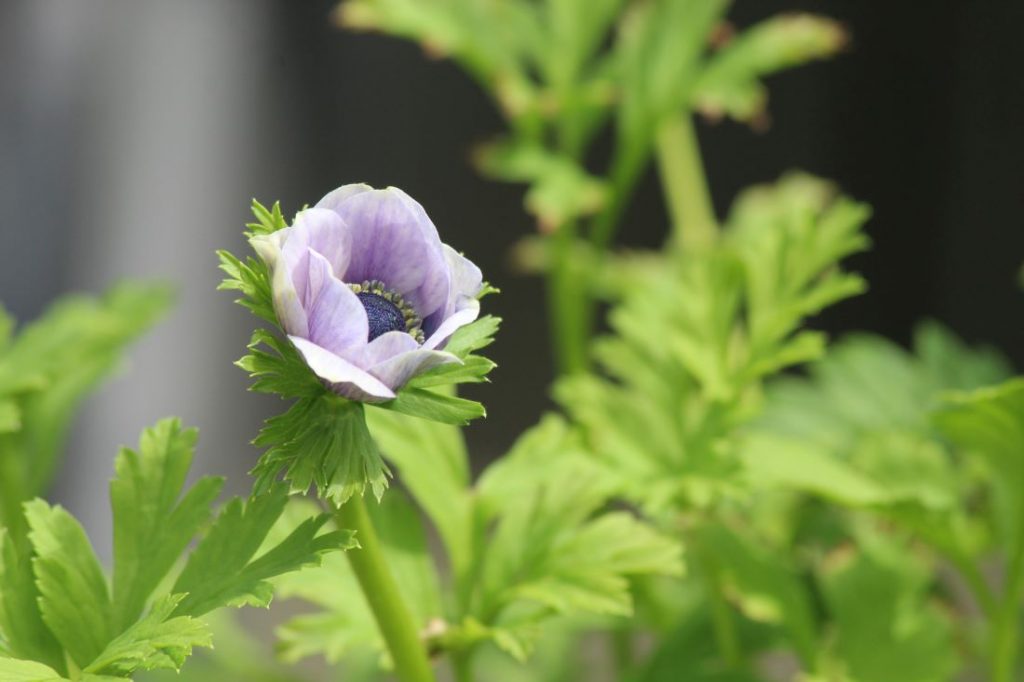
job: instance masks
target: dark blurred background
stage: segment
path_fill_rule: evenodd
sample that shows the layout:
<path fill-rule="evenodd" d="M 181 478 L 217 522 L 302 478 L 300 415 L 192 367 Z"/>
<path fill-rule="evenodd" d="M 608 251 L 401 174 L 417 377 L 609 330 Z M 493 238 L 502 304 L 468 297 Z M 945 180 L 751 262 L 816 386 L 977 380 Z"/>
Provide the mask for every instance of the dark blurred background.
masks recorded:
<path fill-rule="evenodd" d="M 246 377 L 230 363 L 241 354 L 253 322 L 225 293 L 218 293 L 214 248 L 245 249 L 240 234 L 251 198 L 281 201 L 288 214 L 338 185 L 356 181 L 400 186 L 424 204 L 446 241 L 472 257 L 503 292 L 484 306 L 506 320 L 492 355 L 500 364 L 492 383 L 473 392 L 489 406 L 490 418 L 467 431 L 478 463 L 501 452 L 546 407 L 551 368 L 540 282 L 512 274 L 506 255 L 511 244 L 535 228 L 521 207 L 522 187 L 482 181 L 468 165 L 469 149 L 503 129 L 495 111 L 477 87 L 451 63 L 428 60 L 417 46 L 388 37 L 341 32 L 327 21 L 333 3 L 279 0 L 147 1 L 3 0 L 0 10 L 0 298 L 20 320 L 33 318 L 56 296 L 68 290 L 98 291 L 120 277 L 156 277 L 174 282 L 179 291 L 179 307 L 134 351 L 129 369 L 90 400 L 55 494 L 85 520 L 105 553 L 110 550 L 105 488 L 116 446 L 134 441 L 140 428 L 169 413 L 201 427 L 199 462 L 205 470 L 229 474 L 236 492 L 248 488 L 244 473 L 258 455 L 247 443 L 275 402 L 245 393 Z M 816 324 L 836 334 L 862 328 L 906 342 L 921 317 L 939 318 L 972 342 L 991 342 L 1024 366 L 1024 312 L 1016 275 L 1024 258 L 1024 74 L 1024 2 L 906 2 L 738 0 L 729 18 L 741 27 L 782 10 L 808 10 L 845 21 L 853 37 L 846 55 L 770 79 L 772 126 L 762 135 L 731 123 L 701 126 L 700 133 L 717 210 L 723 214 L 737 190 L 796 167 L 836 180 L 846 192 L 873 205 L 872 250 L 851 263 L 871 281 L 870 293 L 827 312 Z M 628 213 L 621 241 L 634 246 L 658 246 L 666 222 L 656 178 L 648 176 Z"/>

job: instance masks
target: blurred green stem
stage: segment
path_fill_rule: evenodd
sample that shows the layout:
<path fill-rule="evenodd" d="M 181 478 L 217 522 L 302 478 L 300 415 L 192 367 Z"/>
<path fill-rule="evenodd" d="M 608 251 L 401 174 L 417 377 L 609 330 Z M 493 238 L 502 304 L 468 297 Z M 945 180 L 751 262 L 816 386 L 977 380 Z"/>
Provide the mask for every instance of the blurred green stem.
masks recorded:
<path fill-rule="evenodd" d="M 701 542 L 697 534 L 692 534 L 688 543 L 691 552 L 696 558 L 708 597 L 711 614 L 711 623 L 718 652 L 728 669 L 736 669 L 740 665 L 742 658 L 742 651 L 733 614 L 722 588 L 720 570 L 716 559 Z"/>
<path fill-rule="evenodd" d="M 592 325 L 593 304 L 590 300 L 583 280 L 572 262 L 576 235 L 576 223 L 568 222 L 561 225 L 549 236 L 550 248 L 550 259 L 547 275 L 547 288 L 549 323 L 556 355 L 556 367 L 560 375 L 574 374 L 585 370 L 587 365 L 587 346 Z"/>
<path fill-rule="evenodd" d="M 674 247 L 685 251 L 706 250 L 717 238 L 717 223 L 707 183 L 692 115 L 688 111 L 663 123 L 657 132 L 656 153 L 661 183 L 672 223 L 671 242 Z"/>
<path fill-rule="evenodd" d="M 993 631 L 992 664 L 992 682 L 1012 682 L 1016 679 L 1015 674 L 1018 641 L 1021 601 L 1024 596 L 1024 524 L 1022 524 L 1007 566 L 1004 594 L 995 615 Z"/>
<path fill-rule="evenodd" d="M 335 517 L 339 527 L 354 530 L 361 548 L 345 552 L 386 643 L 394 664 L 396 675 L 403 682 L 434 682 L 434 676 L 425 650 L 411 614 L 403 601 L 397 585 L 386 562 L 362 496 L 355 495 L 337 510 Z"/>

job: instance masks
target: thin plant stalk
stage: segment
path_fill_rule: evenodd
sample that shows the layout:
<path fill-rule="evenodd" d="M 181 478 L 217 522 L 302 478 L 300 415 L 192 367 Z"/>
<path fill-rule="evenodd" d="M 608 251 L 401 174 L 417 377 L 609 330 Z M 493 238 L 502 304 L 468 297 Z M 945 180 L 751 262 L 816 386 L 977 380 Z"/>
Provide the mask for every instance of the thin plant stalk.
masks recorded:
<path fill-rule="evenodd" d="M 338 509 L 335 516 L 339 527 L 354 530 L 361 548 L 346 552 L 351 566 L 383 636 L 393 661 L 397 677 L 403 682 L 434 682 L 434 675 L 424 647 L 411 614 L 402 598 L 395 580 L 382 553 L 380 543 L 362 497 L 357 494 Z"/>
<path fill-rule="evenodd" d="M 661 183 L 672 225 L 670 243 L 683 251 L 705 250 L 713 244 L 717 237 L 718 227 L 701 157 L 698 140 L 692 115 L 686 112 L 666 121 L 658 130 L 656 142 L 656 155 Z"/>
<path fill-rule="evenodd" d="M 1014 682 L 1015 672 L 1018 650 L 1019 628 L 1021 601 L 1024 596 L 1024 535 L 1018 537 L 1007 567 L 1004 592 L 995 614 L 992 632 L 992 682 Z"/>
<path fill-rule="evenodd" d="M 547 277 L 548 315 L 556 357 L 556 367 L 559 375 L 575 374 L 587 368 L 587 348 L 591 332 L 590 311 L 592 304 L 585 284 L 578 275 L 572 259 L 576 236 L 576 223 L 569 222 L 560 225 L 550 237 L 550 259 Z"/>

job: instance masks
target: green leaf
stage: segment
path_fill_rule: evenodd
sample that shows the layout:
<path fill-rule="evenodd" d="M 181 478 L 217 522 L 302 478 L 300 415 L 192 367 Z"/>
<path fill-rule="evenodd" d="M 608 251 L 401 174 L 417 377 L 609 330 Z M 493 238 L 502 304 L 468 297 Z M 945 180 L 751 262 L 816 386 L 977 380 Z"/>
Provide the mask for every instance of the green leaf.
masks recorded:
<path fill-rule="evenodd" d="M 40 595 L 39 600 L 43 620 L 78 666 L 84 668 L 102 651 L 115 634 L 111 620 L 111 603 L 103 571 L 81 526 L 67 511 L 60 507 L 52 507 L 42 500 L 36 499 L 25 504 L 26 516 L 30 529 L 29 537 L 36 554 L 33 567 Z"/>
<path fill-rule="evenodd" d="M 33 661 L 0 657 L 0 674 L 5 682 L 65 682 L 66 678 L 44 664 Z"/>
<path fill-rule="evenodd" d="M 767 97 L 767 91 L 760 81 L 760 77 L 814 60 L 832 56 L 845 45 L 847 38 L 842 26 L 834 20 L 809 14 L 784 14 L 765 20 L 742 32 L 707 60 L 694 87 L 694 101 L 697 108 L 709 116 L 718 117 L 724 114 L 742 121 L 751 121 L 763 113 Z"/>
<path fill-rule="evenodd" d="M 455 573 L 459 574 L 466 569 L 470 560 L 471 542 L 472 504 L 468 489 L 470 477 L 468 455 L 461 432 L 457 427 L 405 416 L 384 410 L 370 410 L 367 414 L 368 425 L 386 458 L 397 467 L 401 480 L 435 525 L 444 543 Z"/>
<path fill-rule="evenodd" d="M 251 210 L 257 221 L 246 225 L 251 235 L 269 234 L 287 227 L 287 223 L 280 209 L 280 202 L 275 202 L 269 210 L 254 198 L 251 204 Z"/>
<path fill-rule="evenodd" d="M 822 583 L 825 600 L 835 621 L 837 638 L 835 650 L 852 679 L 882 682 L 938 682 L 953 679 L 957 666 L 956 649 L 951 636 L 951 624 L 939 608 L 929 600 L 928 587 L 931 572 L 904 547 L 881 542 L 877 538 L 866 542 L 862 540 L 863 551 L 838 550 L 823 567 Z"/>
<path fill-rule="evenodd" d="M 272 393 L 284 397 L 313 397 L 325 394 L 325 389 L 290 342 L 279 337 L 265 329 L 258 329 L 253 332 L 248 348 L 249 352 L 235 364 L 250 374 L 253 380 L 250 390 L 262 393 Z"/>
<path fill-rule="evenodd" d="M 486 411 L 481 403 L 421 388 L 408 388 L 401 391 L 395 400 L 374 404 L 375 407 L 446 424 L 465 425 L 474 419 L 486 416 Z"/>
<path fill-rule="evenodd" d="M 746 473 L 751 482 L 766 489 L 780 487 L 806 491 L 846 505 L 857 506 L 879 505 L 892 501 L 893 497 L 884 487 L 841 460 L 831 456 L 820 448 L 799 439 L 759 434 L 745 440 L 741 450 Z"/>
<path fill-rule="evenodd" d="M 21 412 L 16 402 L 12 400 L 0 400 L 0 434 L 14 432 L 18 431 L 21 427 Z"/>
<path fill-rule="evenodd" d="M 192 460 L 197 433 L 195 429 L 182 430 L 179 419 L 167 419 L 144 431 L 137 452 L 123 448 L 116 461 L 116 477 L 111 483 L 110 495 L 114 519 L 114 564 L 113 587 L 114 627 L 121 632 L 135 621 L 141 613 L 149 596 L 173 566 L 195 535 L 209 521 L 211 505 L 219 494 L 223 481 L 212 478 L 202 478 L 182 497 L 182 491 Z"/>
<path fill-rule="evenodd" d="M 541 227 L 547 231 L 553 230 L 571 219 L 593 214 L 604 205 L 607 190 L 604 181 L 591 175 L 572 157 L 553 153 L 537 143 L 508 140 L 479 148 L 476 155 L 477 167 L 483 174 L 504 180 L 530 183 L 530 187 L 525 196 L 525 209 L 537 217 Z"/>
<path fill-rule="evenodd" d="M 621 151 L 612 177 L 635 177 L 643 166 L 649 153 L 654 133 L 667 116 L 677 115 L 689 100 L 698 75 L 700 58 L 713 27 L 726 10 L 728 3 L 724 0 L 655 0 L 635 6 L 624 19 L 615 49 L 619 60 L 621 101 L 618 111 L 618 131 Z"/>
<path fill-rule="evenodd" d="M 44 622 L 40 611 L 39 592 L 32 569 L 31 549 L 26 542 L 20 549 L 9 532 L 0 528 L 0 630 L 6 652 L 20 658 L 44 662 L 63 671 L 66 665 L 62 648 Z"/>
<path fill-rule="evenodd" d="M 98 657 L 86 668 L 84 672 L 128 676 L 136 671 L 165 668 L 179 670 L 195 646 L 212 647 L 212 633 L 204 623 L 189 617 L 170 617 L 184 596 L 180 594 L 162 598 L 144 618 L 127 629 L 110 643 Z"/>
<path fill-rule="evenodd" d="M 707 525 L 698 531 L 702 551 L 714 557 L 716 568 L 728 595 L 748 617 L 755 621 L 761 621 L 781 625 L 786 631 L 792 644 L 806 666 L 812 666 L 817 656 L 817 634 L 810 596 L 794 569 L 785 558 L 757 544 L 751 539 L 720 525 Z"/>
<path fill-rule="evenodd" d="M 125 283 L 114 287 L 98 299 L 81 296 L 66 296 L 49 308 L 43 316 L 25 327 L 0 355 L 0 431 L 17 431 L 16 436 L 7 442 L 11 450 L 2 456 L 16 459 L 19 480 L 10 480 L 11 470 L 7 470 L 2 495 L 18 497 L 7 503 L 12 507 L 43 492 L 51 477 L 73 417 L 84 395 L 104 377 L 116 369 L 127 345 L 152 325 L 168 307 L 172 297 L 168 287 L 135 283 Z"/>
<path fill-rule="evenodd" d="M 364 406 L 323 391 L 319 396 L 299 399 L 286 413 L 269 418 L 253 444 L 268 448 L 252 472 L 256 476 L 255 491 L 260 492 L 268 490 L 282 471 L 293 492 L 305 492 L 315 484 L 319 496 L 340 505 L 354 494 L 362 494 L 368 483 L 378 500 L 384 493 L 389 473 L 366 426 Z M 422 389 L 411 389 L 405 393 L 415 392 L 436 395 Z M 399 401 L 395 400 L 380 406 L 392 406 Z"/>
<path fill-rule="evenodd" d="M 320 607 L 319 611 L 294 618 L 278 631 L 280 651 L 286 660 L 293 661 L 314 654 L 321 654 L 330 662 L 368 652 L 376 654 L 384 651 L 384 643 L 373 615 L 345 557 L 340 554 L 327 555 L 322 566 L 283 576 L 275 581 L 275 589 L 281 596 L 302 598 Z M 419 629 L 428 630 L 431 622 L 443 616 L 438 575 L 434 567 L 423 526 L 416 509 L 400 490 L 392 492 L 379 503 L 368 505 L 388 565 Z M 309 513 L 307 505 L 297 505 L 306 509 L 298 518 Z"/>
<path fill-rule="evenodd" d="M 482 510 L 495 525 L 494 535 L 486 541 L 474 617 L 485 627 L 512 631 L 519 642 L 527 642 L 539 623 L 555 614 L 583 613 L 628 615 L 633 607 L 627 577 L 647 574 L 678 575 L 682 570 L 680 545 L 625 512 L 597 513 L 613 489 L 600 466 L 585 466 L 585 458 L 565 457 L 568 433 L 558 421 L 548 421 L 521 439 L 512 453 L 487 470 L 477 488 Z"/>
<path fill-rule="evenodd" d="M 172 593 L 186 595 L 174 611 L 175 615 L 200 616 L 218 607 L 247 605 L 268 606 L 272 596 L 271 578 L 307 566 L 318 565 L 325 553 L 350 546 L 350 533 L 339 531 L 317 535 L 320 529 L 327 520 L 327 514 L 307 519 L 282 541 L 254 558 L 271 528 L 281 515 L 288 500 L 287 487 L 275 485 L 270 491 L 252 498 L 245 504 L 238 497 L 226 505 L 207 534 L 192 553 L 174 585 Z"/>
<path fill-rule="evenodd" d="M 934 421 L 944 436 L 965 452 L 982 458 L 986 464 L 995 490 L 997 513 L 1004 543 L 1016 542 L 1024 531 L 1024 447 L 1024 378 L 1016 378 L 997 386 L 950 394 L 945 404 L 934 416 Z"/>

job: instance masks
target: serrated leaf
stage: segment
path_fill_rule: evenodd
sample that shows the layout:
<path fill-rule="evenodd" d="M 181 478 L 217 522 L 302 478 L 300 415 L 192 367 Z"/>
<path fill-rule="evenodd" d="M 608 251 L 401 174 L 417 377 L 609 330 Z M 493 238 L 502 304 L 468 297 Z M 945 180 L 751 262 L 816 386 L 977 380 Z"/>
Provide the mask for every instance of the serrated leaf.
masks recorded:
<path fill-rule="evenodd" d="M 727 115 L 738 120 L 749 122 L 762 113 L 767 99 L 767 91 L 760 81 L 761 76 L 834 55 L 846 43 L 846 34 L 835 20 L 808 14 L 783 14 L 763 21 L 743 31 L 707 60 L 694 87 L 694 103 L 699 110 L 711 116 Z"/>
<path fill-rule="evenodd" d="M 115 464 L 116 476 L 109 487 L 114 520 L 113 623 L 116 631 L 122 631 L 139 617 L 150 594 L 167 574 L 196 534 L 209 521 L 212 505 L 222 486 L 221 479 L 203 478 L 182 496 L 182 492 L 191 463 L 197 435 L 196 429 L 183 430 L 179 420 L 167 419 L 144 431 L 137 451 L 122 449 Z"/>
<path fill-rule="evenodd" d="M 44 622 L 40 611 L 39 594 L 32 568 L 31 549 L 26 542 L 20 549 L 7 529 L 0 529 L 0 632 L 3 636 L 5 652 L 21 658 L 44 662 L 63 671 L 65 667 L 64 655 L 60 645 Z"/>
<path fill-rule="evenodd" d="M 30 530 L 29 537 L 35 552 L 33 568 L 40 595 L 39 600 L 43 620 L 78 666 L 84 668 L 103 650 L 114 634 L 111 619 L 111 605 L 105 577 L 82 526 L 62 507 L 52 507 L 38 498 L 25 504 L 25 511 Z"/>
<path fill-rule="evenodd" d="M 626 576 L 646 574 L 678 575 L 682 570 L 681 549 L 678 543 L 661 535 L 631 515 L 623 512 L 596 513 L 612 491 L 598 468 L 582 469 L 574 465 L 544 469 L 544 463 L 558 464 L 551 449 L 566 443 L 566 432 L 551 420 L 535 433 L 525 436 L 512 454 L 481 478 L 479 493 L 484 511 L 497 527 L 482 557 L 480 596 L 475 616 L 484 626 L 517 630 L 525 626 L 534 626 L 554 613 L 587 613 L 627 615 L 633 607 Z"/>
<path fill-rule="evenodd" d="M 256 235 L 273 233 L 288 226 L 280 208 L 280 202 L 275 202 L 269 210 L 254 198 L 251 203 L 251 210 L 257 222 L 246 224 L 251 234 Z"/>
<path fill-rule="evenodd" d="M 311 397 L 324 394 L 326 390 L 309 368 L 291 343 L 277 336 L 265 329 L 258 329 L 253 332 L 248 348 L 250 352 L 235 364 L 250 374 L 253 380 L 250 390 L 263 393 L 272 393 L 285 397 Z"/>
<path fill-rule="evenodd" d="M 65 682 L 66 678 L 44 664 L 29 660 L 19 660 L 11 658 L 0 657 L 0 678 L 7 682 Z"/>
<path fill-rule="evenodd" d="M 878 505 L 893 501 L 894 497 L 882 486 L 842 461 L 831 456 L 820 448 L 799 439 L 758 434 L 743 441 L 741 450 L 747 476 L 757 485 L 768 488 L 776 486 L 810 492 L 842 504 L 857 506 L 867 506 Z"/>
<path fill-rule="evenodd" d="M 934 414 L 933 419 L 943 435 L 968 454 L 981 457 L 986 463 L 995 493 L 999 529 L 1006 547 L 1015 546 L 1024 531 L 1024 426 L 1024 378 L 1018 377 L 997 386 L 949 394 L 944 406 Z"/>
<path fill-rule="evenodd" d="M 168 669 L 179 670 L 194 647 L 212 647 L 212 633 L 204 623 L 186 616 L 171 617 L 184 595 L 178 594 L 161 599 L 144 618 L 130 627 L 108 644 L 102 653 L 86 667 L 85 672 L 126 676 L 140 670 Z"/>
<path fill-rule="evenodd" d="M 257 492 L 268 490 L 282 471 L 293 492 L 305 492 L 314 484 L 320 497 L 325 497 L 340 505 L 354 494 L 362 494 L 367 484 L 378 499 L 384 494 L 389 473 L 366 426 L 363 404 L 351 402 L 325 391 L 317 396 L 299 399 L 286 413 L 268 419 L 253 444 L 268 448 L 252 472 L 257 478 L 255 488 Z M 391 405 L 398 400 L 379 405 Z M 430 393 L 421 389 L 409 389 L 422 392 Z"/>
<path fill-rule="evenodd" d="M 168 307 L 172 297 L 166 286 L 125 283 L 114 287 L 101 297 L 66 296 L 53 305 L 38 319 L 22 328 L 0 356 L 0 427 L 13 435 L 6 442 L 10 455 L 20 462 L 5 473 L 9 477 L 19 472 L 20 481 L 8 481 L 5 492 L 19 491 L 20 498 L 5 501 L 5 508 L 17 509 L 20 502 L 42 493 L 52 475 L 74 414 L 84 395 L 104 377 L 116 368 L 126 347 L 151 325 Z M 19 519 L 4 518 L 9 527 L 23 526 Z"/>
<path fill-rule="evenodd" d="M 508 181 L 529 182 L 530 187 L 525 196 L 526 211 L 536 216 L 543 227 L 549 230 L 556 228 L 568 220 L 594 213 L 604 204 L 607 190 L 604 181 L 591 175 L 571 156 L 557 154 L 536 143 L 512 139 L 490 144 L 477 150 L 476 159 L 478 169 L 486 175 Z"/>
<path fill-rule="evenodd" d="M 469 475 L 468 453 L 460 430 L 453 426 L 410 417 L 383 410 L 370 410 L 367 414 L 368 424 L 385 457 L 397 466 L 401 480 L 438 529 L 456 574 L 466 570 L 470 559 L 471 545 L 471 502 L 468 491 Z"/>
<path fill-rule="evenodd" d="M 369 652 L 376 654 L 384 651 L 384 642 L 372 613 L 346 559 L 339 554 L 328 555 L 320 567 L 281 577 L 275 581 L 275 588 L 282 596 L 299 597 L 321 607 L 320 611 L 294 618 L 278 631 L 281 651 L 287 661 L 294 661 L 313 654 L 322 654 L 330 662 L 335 662 L 343 656 Z M 416 509 L 399 489 L 391 492 L 378 504 L 371 503 L 367 505 L 388 566 L 419 630 L 427 629 L 431 621 L 442 616 L 439 579 L 428 548 L 426 535 Z"/>
<path fill-rule="evenodd" d="M 699 531 L 701 550 L 714 557 L 716 569 L 728 595 L 751 620 L 780 624 L 787 631 L 789 638 L 806 666 L 813 665 L 818 650 L 816 628 L 810 595 L 786 558 L 769 551 L 747 538 L 720 525 L 709 524 Z"/>
<path fill-rule="evenodd" d="M 476 351 L 488 346 L 494 341 L 494 337 L 501 323 L 501 318 L 490 315 L 486 315 L 457 330 L 448 341 L 445 350 L 461 358 L 465 358 Z"/>
<path fill-rule="evenodd" d="M 248 605 L 267 606 L 272 596 L 272 588 L 268 580 L 283 573 L 318 564 L 324 554 L 332 550 L 348 546 L 349 534 L 341 531 L 318 535 L 319 530 L 327 520 L 326 514 L 308 519 L 283 540 L 254 558 L 271 528 L 281 515 L 288 500 L 287 487 L 276 486 L 269 491 L 252 498 L 246 503 L 237 498 L 226 505 L 207 534 L 192 553 L 172 589 L 172 593 L 185 595 L 174 611 L 175 615 L 199 616 L 219 607 Z"/>
<path fill-rule="evenodd" d="M 904 547 L 885 547 L 869 541 L 866 551 L 836 553 L 823 568 L 822 583 L 824 596 L 837 627 L 836 651 L 852 679 L 885 682 L 939 682 L 953 678 L 957 665 L 949 621 L 935 605 L 928 602 L 927 583 L 929 579 L 928 572 Z"/>
<path fill-rule="evenodd" d="M 397 398 L 390 401 L 374 404 L 375 407 L 446 424 L 465 425 L 474 419 L 486 417 L 486 411 L 481 403 L 422 388 L 407 388 L 399 393 Z"/>

